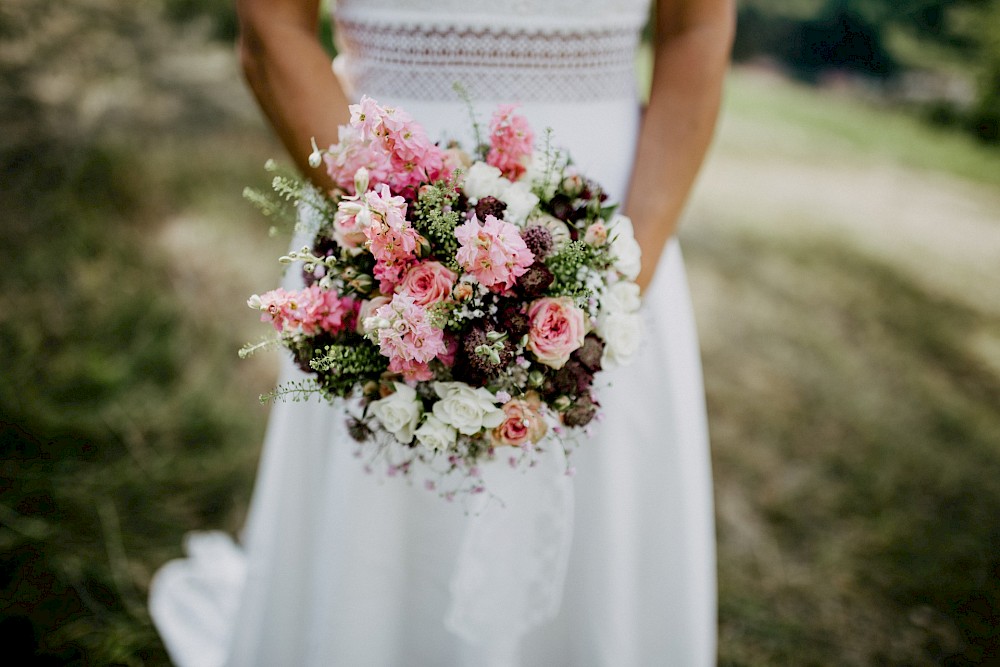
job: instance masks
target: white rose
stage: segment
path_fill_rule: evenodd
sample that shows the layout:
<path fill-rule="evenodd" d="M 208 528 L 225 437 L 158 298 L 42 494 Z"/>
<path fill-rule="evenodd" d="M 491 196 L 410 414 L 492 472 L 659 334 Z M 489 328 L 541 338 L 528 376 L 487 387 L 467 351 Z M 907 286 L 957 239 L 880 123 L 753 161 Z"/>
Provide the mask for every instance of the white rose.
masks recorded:
<path fill-rule="evenodd" d="M 409 443 L 413 440 L 414 432 L 419 422 L 422 410 L 421 404 L 417 399 L 415 390 L 405 384 L 396 382 L 394 393 L 382 399 L 375 401 L 370 404 L 371 411 L 385 429 L 391 433 L 396 439 L 403 443 Z"/>
<path fill-rule="evenodd" d="M 436 382 L 433 389 L 441 399 L 433 405 L 433 413 L 435 417 L 466 435 L 473 435 L 486 428 L 496 428 L 504 419 L 504 412 L 494 404 L 495 396 L 484 388 L 473 388 L 463 382 Z"/>
<path fill-rule="evenodd" d="M 507 205 L 503 216 L 505 220 L 519 226 L 523 224 L 538 204 L 539 200 L 537 196 L 531 192 L 530 186 L 524 182 L 516 182 L 507 187 L 499 198 Z"/>
<path fill-rule="evenodd" d="M 641 306 L 640 290 L 636 283 L 629 281 L 620 281 L 609 286 L 601 300 L 601 311 L 607 313 L 635 313 Z"/>
<path fill-rule="evenodd" d="M 457 435 L 456 429 L 446 424 L 432 414 L 427 414 L 424 421 L 421 425 L 415 432 L 415 437 L 423 446 L 432 451 L 445 451 L 455 444 Z"/>
<path fill-rule="evenodd" d="M 510 181 L 502 177 L 499 169 L 482 162 L 476 162 L 467 171 L 462 188 L 467 198 L 473 203 L 486 196 L 492 196 L 500 200 L 505 190 L 510 186 Z"/>
<path fill-rule="evenodd" d="M 615 259 L 613 266 L 629 280 L 635 280 L 639 273 L 641 266 L 641 250 L 634 237 L 632 222 L 627 216 L 616 214 L 609 223 L 609 236 L 612 240 L 610 248 L 611 254 Z"/>
<path fill-rule="evenodd" d="M 603 368 L 608 369 L 627 364 L 631 361 L 638 350 L 644 335 L 644 323 L 641 316 L 637 313 L 620 313 L 610 313 L 600 320 L 599 333 L 604 340 L 605 346 L 601 364 Z"/>

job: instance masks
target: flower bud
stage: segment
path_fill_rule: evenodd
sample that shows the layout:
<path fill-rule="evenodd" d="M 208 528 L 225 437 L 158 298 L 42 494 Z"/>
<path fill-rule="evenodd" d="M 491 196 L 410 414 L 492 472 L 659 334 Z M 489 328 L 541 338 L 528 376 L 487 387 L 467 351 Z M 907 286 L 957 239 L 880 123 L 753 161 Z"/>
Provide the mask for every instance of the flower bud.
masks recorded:
<path fill-rule="evenodd" d="M 355 191 L 360 194 L 366 192 L 369 184 L 370 175 L 368 171 L 365 167 L 361 167 L 355 172 L 354 179 Z"/>
<path fill-rule="evenodd" d="M 322 154 L 317 145 L 314 136 L 311 140 L 312 151 L 308 158 L 308 163 L 311 168 L 318 168 L 322 163 Z"/>

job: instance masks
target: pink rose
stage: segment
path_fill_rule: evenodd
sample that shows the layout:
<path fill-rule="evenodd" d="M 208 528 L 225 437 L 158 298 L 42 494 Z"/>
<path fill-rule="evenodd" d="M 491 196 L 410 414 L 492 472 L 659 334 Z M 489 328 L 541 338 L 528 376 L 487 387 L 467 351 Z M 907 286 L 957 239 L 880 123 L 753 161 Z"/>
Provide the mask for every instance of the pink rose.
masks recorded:
<path fill-rule="evenodd" d="M 503 422 L 491 432 L 493 445 L 519 447 L 528 442 L 537 443 L 545 434 L 547 430 L 547 425 L 541 415 L 540 410 L 540 401 L 537 395 L 530 393 L 526 399 L 514 399 L 507 402 L 502 408 L 505 418 Z"/>
<path fill-rule="evenodd" d="M 532 352 L 540 363 L 559 369 L 566 363 L 571 353 L 583 345 L 586 330 L 584 313 L 575 305 L 571 297 L 547 297 L 536 300 L 530 306 L 527 313 L 530 323 L 527 348 Z"/>
<path fill-rule="evenodd" d="M 606 227 L 603 221 L 599 220 L 590 225 L 586 230 L 584 237 L 585 243 L 592 246 L 601 246 L 606 243 L 608 236 Z"/>
<path fill-rule="evenodd" d="M 449 298 L 457 278 L 455 273 L 437 261 L 428 261 L 412 265 L 404 276 L 401 283 L 396 287 L 396 291 L 408 293 L 417 305 L 426 307 Z"/>

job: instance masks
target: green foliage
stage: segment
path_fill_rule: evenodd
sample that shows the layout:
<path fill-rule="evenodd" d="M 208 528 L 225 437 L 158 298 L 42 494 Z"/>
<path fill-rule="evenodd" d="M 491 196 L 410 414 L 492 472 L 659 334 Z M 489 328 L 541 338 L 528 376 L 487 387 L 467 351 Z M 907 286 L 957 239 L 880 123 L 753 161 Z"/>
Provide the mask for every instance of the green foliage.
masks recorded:
<path fill-rule="evenodd" d="M 591 295 L 590 290 L 585 287 L 576 287 L 580 270 L 590 266 L 597 266 L 606 265 L 607 253 L 603 248 L 596 248 L 582 241 L 570 241 L 563 245 L 545 259 L 545 264 L 553 272 L 554 280 L 546 292 L 551 296 L 569 296 L 579 299 L 585 298 Z"/>
<path fill-rule="evenodd" d="M 334 396 L 347 396 L 353 387 L 368 378 L 379 375 L 388 368 L 388 360 L 375 345 L 368 343 L 356 345 L 329 345 L 322 348 L 322 355 L 314 357 L 309 365 L 319 373 L 319 381 L 325 391 Z"/>
<path fill-rule="evenodd" d="M 417 231 L 426 238 L 437 251 L 435 258 L 454 271 L 461 270 L 455 257 L 459 245 L 454 231 L 460 221 L 459 211 L 445 210 L 457 201 L 458 193 L 454 183 L 442 181 L 422 188 L 414 207 L 412 224 Z"/>

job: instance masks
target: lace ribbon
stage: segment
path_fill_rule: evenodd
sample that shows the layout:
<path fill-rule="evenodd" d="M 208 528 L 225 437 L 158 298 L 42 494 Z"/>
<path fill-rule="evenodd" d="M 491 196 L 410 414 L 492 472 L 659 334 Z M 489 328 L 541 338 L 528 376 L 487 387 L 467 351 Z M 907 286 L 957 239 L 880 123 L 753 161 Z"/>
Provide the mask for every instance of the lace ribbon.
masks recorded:
<path fill-rule="evenodd" d="M 555 616 L 560 608 L 572 534 L 573 510 L 573 490 L 571 480 L 566 474 L 566 461 L 562 448 L 550 445 L 538 465 L 527 471 L 515 470 L 498 461 L 484 470 L 487 487 L 500 501 L 484 498 L 466 529 L 451 584 L 452 601 L 445 620 L 446 628 L 473 645 L 477 664 L 492 667 L 517 666 L 521 639 L 530 630 Z"/>
<path fill-rule="evenodd" d="M 553 19 L 548 27 L 508 20 L 505 25 L 467 24 L 436 25 L 413 21 L 376 19 L 358 12 L 338 12 L 336 17 L 339 51 L 337 68 L 343 79 L 352 83 L 356 92 L 399 99 L 438 101 L 455 99 L 454 85 L 459 82 L 473 99 L 515 102 L 549 101 L 572 102 L 629 97 L 634 91 L 634 55 L 642 19 L 631 16 L 582 20 Z"/>

